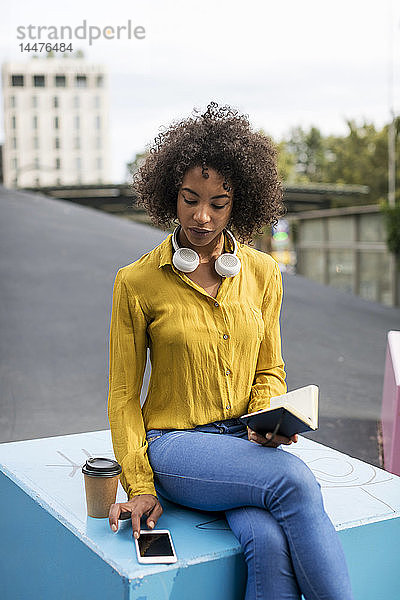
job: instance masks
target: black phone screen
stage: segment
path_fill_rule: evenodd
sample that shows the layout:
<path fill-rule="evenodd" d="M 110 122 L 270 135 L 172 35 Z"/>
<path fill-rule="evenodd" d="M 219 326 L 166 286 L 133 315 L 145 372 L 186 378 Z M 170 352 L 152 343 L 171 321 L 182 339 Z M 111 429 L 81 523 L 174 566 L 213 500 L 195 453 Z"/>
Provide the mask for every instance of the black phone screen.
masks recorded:
<path fill-rule="evenodd" d="M 144 557 L 165 556 L 175 556 L 167 533 L 148 532 L 142 533 L 137 541 L 138 543 L 140 556 Z"/>

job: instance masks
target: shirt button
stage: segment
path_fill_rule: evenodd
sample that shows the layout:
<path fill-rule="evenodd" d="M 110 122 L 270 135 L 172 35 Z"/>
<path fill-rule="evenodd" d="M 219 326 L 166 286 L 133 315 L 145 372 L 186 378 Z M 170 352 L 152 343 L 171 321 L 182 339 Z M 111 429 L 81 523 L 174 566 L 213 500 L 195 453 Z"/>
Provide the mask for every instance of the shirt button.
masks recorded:
<path fill-rule="evenodd" d="M 223 340 L 224 338 L 225 340 L 229 338 L 229 335 L 228 334 L 224 334 L 223 336 Z"/>
<path fill-rule="evenodd" d="M 214 305 L 215 307 L 219 307 L 219 303 L 217 302 L 215 302 Z"/>
<path fill-rule="evenodd" d="M 226 375 L 230 375 L 231 373 L 231 372 L 228 368 L 225 373 Z"/>

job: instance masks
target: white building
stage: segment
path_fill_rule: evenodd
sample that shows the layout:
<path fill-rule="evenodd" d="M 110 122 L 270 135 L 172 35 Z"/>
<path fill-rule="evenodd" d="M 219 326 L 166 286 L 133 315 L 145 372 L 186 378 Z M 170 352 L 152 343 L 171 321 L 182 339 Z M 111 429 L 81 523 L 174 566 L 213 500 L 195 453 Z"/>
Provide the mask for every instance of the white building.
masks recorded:
<path fill-rule="evenodd" d="M 80 58 L 33 58 L 26 62 L 11 62 L 2 64 L 2 80 L 4 103 L 4 122 L 5 139 L 3 153 L 4 186 L 9 187 L 34 187 L 38 186 L 110 183 L 109 138 L 108 117 L 109 113 L 107 76 L 103 65 L 91 64 Z"/>

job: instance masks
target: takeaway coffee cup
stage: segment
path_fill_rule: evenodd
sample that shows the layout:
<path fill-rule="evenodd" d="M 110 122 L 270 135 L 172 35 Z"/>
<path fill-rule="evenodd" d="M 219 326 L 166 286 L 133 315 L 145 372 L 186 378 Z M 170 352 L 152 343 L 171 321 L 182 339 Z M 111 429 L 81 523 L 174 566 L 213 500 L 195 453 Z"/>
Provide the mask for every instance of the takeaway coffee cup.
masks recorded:
<path fill-rule="evenodd" d="M 108 517 L 110 505 L 115 502 L 119 477 L 119 474 L 123 471 L 117 461 L 111 459 L 98 457 L 92 457 L 87 460 L 81 469 L 84 475 L 87 509 L 88 516 L 96 518 L 104 518 Z"/>

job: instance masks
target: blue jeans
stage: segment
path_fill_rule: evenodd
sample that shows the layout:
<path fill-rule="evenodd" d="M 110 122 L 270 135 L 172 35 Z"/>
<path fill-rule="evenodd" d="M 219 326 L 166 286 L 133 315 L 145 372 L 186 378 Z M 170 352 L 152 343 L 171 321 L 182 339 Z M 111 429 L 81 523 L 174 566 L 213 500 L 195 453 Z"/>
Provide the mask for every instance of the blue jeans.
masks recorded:
<path fill-rule="evenodd" d="M 307 600 L 353 600 L 345 558 L 337 533 L 324 509 L 320 487 L 309 467 L 298 457 L 280 448 L 265 447 L 248 440 L 246 427 L 237 419 L 228 419 L 184 430 L 169 429 L 149 430 L 147 434 L 149 460 L 153 470 L 156 492 L 173 502 L 196 509 L 210 511 L 224 511 L 230 528 L 240 542 L 247 566 L 247 580 L 245 600 L 299 600 L 302 593 Z"/>

